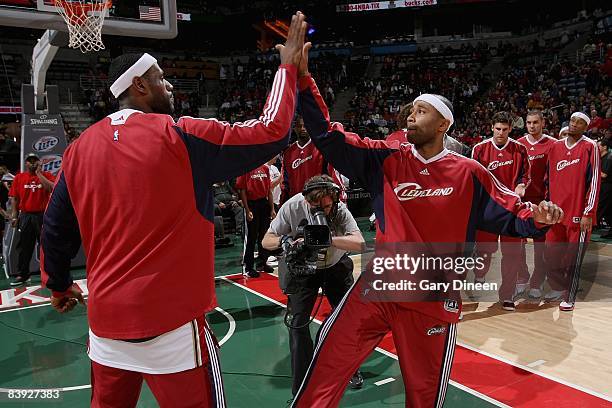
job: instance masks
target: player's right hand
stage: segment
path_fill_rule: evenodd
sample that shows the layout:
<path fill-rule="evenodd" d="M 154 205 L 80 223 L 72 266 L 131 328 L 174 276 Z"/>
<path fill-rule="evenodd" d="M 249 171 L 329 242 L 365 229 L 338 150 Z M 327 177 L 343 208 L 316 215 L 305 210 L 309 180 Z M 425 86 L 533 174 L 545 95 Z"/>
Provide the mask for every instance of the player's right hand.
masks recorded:
<path fill-rule="evenodd" d="M 284 45 L 278 44 L 275 48 L 279 51 L 281 64 L 292 64 L 299 67 L 304 45 L 304 41 L 307 25 L 304 14 L 299 11 L 292 16 L 290 27 L 289 27 L 287 39 Z"/>
<path fill-rule="evenodd" d="M 58 297 L 52 296 L 51 299 L 51 305 L 60 313 L 65 313 L 71 311 L 76 305 L 78 303 L 85 305 L 84 299 L 82 295 L 78 290 L 72 287 L 62 296 Z"/>
<path fill-rule="evenodd" d="M 18 218 L 15 218 L 11 219 L 11 220 L 10 224 L 12 228 L 16 228 L 18 225 Z"/>
<path fill-rule="evenodd" d="M 247 221 L 251 222 L 253 219 L 253 213 L 251 211 L 247 211 L 246 217 L 247 215 Z"/>

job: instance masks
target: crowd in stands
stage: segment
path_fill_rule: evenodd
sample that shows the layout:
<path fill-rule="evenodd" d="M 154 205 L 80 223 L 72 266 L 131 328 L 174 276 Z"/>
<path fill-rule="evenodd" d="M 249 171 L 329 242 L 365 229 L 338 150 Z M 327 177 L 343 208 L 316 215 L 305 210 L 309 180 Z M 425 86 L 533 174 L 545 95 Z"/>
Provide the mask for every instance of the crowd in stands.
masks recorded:
<path fill-rule="evenodd" d="M 486 85 L 488 79 L 480 72 L 487 59 L 486 54 L 481 46 L 464 46 L 459 49 L 450 49 L 436 50 L 434 58 L 428 59 L 432 54 L 428 52 L 418 52 L 417 54 L 389 56 L 382 57 L 380 73 L 376 78 L 365 78 L 357 84 L 355 94 L 350 103 L 350 109 L 346 112 L 345 121 L 348 128 L 358 133 L 372 138 L 383 139 L 386 135 L 400 127 L 395 121 L 396 116 L 402 106 L 412 100 L 421 93 L 430 92 L 444 95 L 453 101 L 456 109 L 472 103 Z M 449 60 L 443 57 L 449 55 Z M 461 112 L 456 112 L 458 117 Z"/>
<path fill-rule="evenodd" d="M 236 60 L 230 65 L 222 65 L 220 76 L 221 85 L 216 100 L 218 108 L 218 118 L 229 122 L 239 121 L 257 116 L 262 112 L 264 103 L 279 62 L 277 54 L 263 55 L 253 56 L 247 61 Z M 351 63 L 348 57 L 329 53 L 323 53 L 316 57 L 311 58 L 310 70 L 317 79 L 317 83 L 328 106 L 332 109 L 338 92 L 346 90 L 351 82 Z"/>
<path fill-rule="evenodd" d="M 599 59 L 586 58 L 578 64 L 567 60 L 538 65 L 534 65 L 533 60 L 528 59 L 522 64 L 510 63 L 520 55 L 525 56 L 533 52 L 541 54 L 545 50 L 536 43 L 506 45 L 501 44 L 494 48 L 481 44 L 474 47 L 465 46 L 460 49 L 445 49 L 436 51 L 436 55 L 444 58 L 432 58 L 426 54 L 385 56 L 381 58 L 380 74 L 362 80 L 356 84 L 356 91 L 345 117 L 345 125 L 350 129 L 364 136 L 380 139 L 402 126 L 394 122 L 401 107 L 422 93 L 428 92 L 441 94 L 453 101 L 456 119 L 451 135 L 469 146 L 491 136 L 490 118 L 498 111 L 509 111 L 514 117 L 513 136 L 520 137 L 525 133 L 524 116 L 529 109 L 539 109 L 544 111 L 548 134 L 558 135 L 560 129 L 568 123 L 571 112 L 582 111 L 603 121 L 600 126 L 591 126 L 588 134 L 594 138 L 602 136 L 612 117 L 612 87 Z M 482 69 L 491 56 L 504 56 L 501 73 L 485 74 Z M 599 49 L 605 46 L 599 43 Z"/>

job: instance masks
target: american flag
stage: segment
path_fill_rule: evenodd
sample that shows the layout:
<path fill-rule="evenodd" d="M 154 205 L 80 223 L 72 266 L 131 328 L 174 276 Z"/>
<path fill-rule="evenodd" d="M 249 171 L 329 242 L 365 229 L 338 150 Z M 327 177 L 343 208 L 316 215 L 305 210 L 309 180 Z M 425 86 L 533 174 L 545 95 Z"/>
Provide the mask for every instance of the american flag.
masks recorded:
<path fill-rule="evenodd" d="M 142 6 L 139 6 L 139 11 L 140 19 L 143 20 L 161 21 L 161 11 L 160 7 L 144 6 L 140 5 Z"/>

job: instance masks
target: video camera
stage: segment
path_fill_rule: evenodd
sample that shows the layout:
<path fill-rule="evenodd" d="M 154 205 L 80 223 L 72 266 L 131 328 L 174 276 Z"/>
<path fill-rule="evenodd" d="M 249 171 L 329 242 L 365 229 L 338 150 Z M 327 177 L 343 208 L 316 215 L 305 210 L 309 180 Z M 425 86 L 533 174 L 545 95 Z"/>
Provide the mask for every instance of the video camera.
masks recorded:
<path fill-rule="evenodd" d="M 315 274 L 317 269 L 317 261 L 325 259 L 326 251 L 331 245 L 331 232 L 326 219 L 324 211 L 320 209 L 313 209 L 313 221 L 310 223 L 305 219 L 301 221 L 297 229 L 297 233 L 295 237 L 283 236 L 281 240 L 281 245 L 285 254 L 284 259 L 279 266 L 279 281 L 281 288 L 285 294 L 294 294 L 300 286 L 299 280 Z"/>

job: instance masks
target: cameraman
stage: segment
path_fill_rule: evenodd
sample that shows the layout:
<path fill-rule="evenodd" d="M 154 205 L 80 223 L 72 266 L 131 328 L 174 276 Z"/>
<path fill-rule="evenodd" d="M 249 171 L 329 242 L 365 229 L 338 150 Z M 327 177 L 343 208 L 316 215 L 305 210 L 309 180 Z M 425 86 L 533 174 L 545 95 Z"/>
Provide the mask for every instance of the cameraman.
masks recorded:
<path fill-rule="evenodd" d="M 287 251 L 291 245 L 299 245 L 298 230 L 306 224 L 316 224 L 313 214 L 319 211 L 323 211 L 331 233 L 331 246 L 320 254 L 315 273 L 298 277 L 298 288 L 294 293 L 288 294 L 288 312 L 293 316 L 290 320 L 290 346 L 293 377 L 292 394 L 297 393 L 313 356 L 313 344 L 309 328 L 310 315 L 317 299 L 319 288 L 322 288 L 332 307 L 336 306 L 353 283 L 353 261 L 347 256 L 347 251 L 361 252 L 365 244 L 356 222 L 344 203 L 339 202 L 340 188 L 327 174 L 311 177 L 306 183 L 302 193 L 298 193 L 283 204 L 263 239 L 264 249 L 275 250 L 282 246 Z M 361 388 L 364 379 L 358 370 L 348 383 L 351 388 Z"/>

